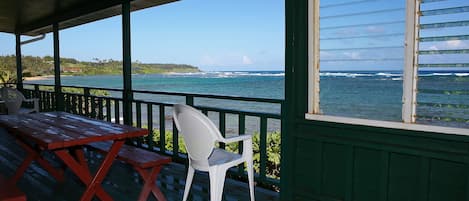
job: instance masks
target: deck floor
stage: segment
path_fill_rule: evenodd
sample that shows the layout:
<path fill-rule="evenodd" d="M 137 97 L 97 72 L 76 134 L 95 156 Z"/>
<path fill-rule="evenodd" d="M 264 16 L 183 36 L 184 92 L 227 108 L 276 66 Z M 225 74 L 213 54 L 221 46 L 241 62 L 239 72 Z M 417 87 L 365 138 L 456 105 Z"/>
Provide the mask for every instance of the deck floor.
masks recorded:
<path fill-rule="evenodd" d="M 17 185 L 20 189 L 26 193 L 29 201 L 55 201 L 78 200 L 85 189 L 83 185 L 71 172 L 66 171 L 66 182 L 58 182 L 34 162 L 28 169 L 26 173 Z M 103 184 L 104 189 L 117 201 L 137 200 L 140 190 L 142 186 L 142 182 L 138 175 L 131 166 L 120 162 L 115 162 L 110 171 Z M 184 189 L 186 170 L 184 165 L 172 163 L 169 165 L 165 166 L 158 178 L 158 184 L 165 195 L 168 201 L 181 201 Z M 12 175 L 25 156 L 25 152 L 22 149 L 8 133 L 0 128 L 0 173 L 8 177 Z M 249 201 L 249 191 L 247 183 L 236 181 L 228 178 L 225 183 L 223 200 L 228 201 Z M 197 173 L 191 190 L 189 200 L 198 201 L 204 201 L 209 200 L 209 196 L 208 187 L 209 187 L 208 176 L 206 173 Z M 275 201 L 279 200 L 279 193 L 258 187 L 255 187 L 255 195 L 257 201 Z M 87 156 L 90 167 L 94 169 L 103 157 L 101 155 L 91 151 L 87 151 Z M 46 158 L 50 159 L 55 165 L 60 166 L 60 162 L 56 162 L 55 157 L 51 154 L 46 154 Z M 157 200 L 152 197 L 148 200 Z"/>

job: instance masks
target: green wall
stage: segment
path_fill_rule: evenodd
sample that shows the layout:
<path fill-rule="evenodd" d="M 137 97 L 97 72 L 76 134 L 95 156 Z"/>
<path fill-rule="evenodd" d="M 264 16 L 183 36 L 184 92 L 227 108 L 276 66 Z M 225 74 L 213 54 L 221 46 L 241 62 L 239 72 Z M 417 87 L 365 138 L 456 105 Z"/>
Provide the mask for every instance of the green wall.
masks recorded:
<path fill-rule="evenodd" d="M 463 136 L 380 128 L 305 120 L 304 115 L 307 109 L 307 0 L 287 0 L 286 5 L 286 104 L 284 112 L 286 116 L 283 140 L 281 199 L 285 201 L 308 200 L 335 201 L 343 200 L 352 201 L 458 201 L 469 200 L 469 137 Z"/>

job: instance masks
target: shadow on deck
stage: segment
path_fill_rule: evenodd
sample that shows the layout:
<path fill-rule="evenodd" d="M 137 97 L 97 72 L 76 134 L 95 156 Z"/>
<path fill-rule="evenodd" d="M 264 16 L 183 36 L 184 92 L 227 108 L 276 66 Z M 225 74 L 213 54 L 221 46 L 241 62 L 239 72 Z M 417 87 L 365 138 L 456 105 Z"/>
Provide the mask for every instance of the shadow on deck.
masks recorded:
<path fill-rule="evenodd" d="M 28 169 L 22 179 L 18 182 L 17 186 L 26 193 L 29 201 L 55 201 L 78 200 L 83 192 L 84 187 L 79 180 L 71 172 L 66 171 L 66 182 L 58 182 L 34 162 Z M 117 201 L 137 200 L 140 191 L 142 186 L 142 182 L 138 174 L 134 171 L 132 167 L 120 162 L 114 162 L 110 171 L 103 184 L 104 189 Z M 186 168 L 180 164 L 172 163 L 164 167 L 158 178 L 158 185 L 165 195 L 168 201 L 178 201 L 182 199 L 185 181 Z M 13 175 L 14 171 L 25 157 L 25 153 L 22 149 L 7 132 L 0 128 L 0 173 L 8 177 Z M 226 179 L 223 196 L 225 201 L 249 201 L 249 193 L 248 184 L 230 179 Z M 204 201 L 209 200 L 208 184 L 208 175 L 204 173 L 197 173 L 194 178 L 194 182 L 191 189 L 189 200 L 198 201 Z M 275 192 L 258 187 L 256 187 L 255 197 L 257 201 L 275 201 L 279 200 L 279 194 Z M 95 152 L 87 151 L 88 162 L 93 170 L 103 157 Z M 52 159 L 52 161 L 57 161 L 52 154 L 46 154 L 46 158 Z M 54 165 L 60 166 L 59 162 L 54 162 Z M 155 200 L 152 196 L 149 200 Z"/>

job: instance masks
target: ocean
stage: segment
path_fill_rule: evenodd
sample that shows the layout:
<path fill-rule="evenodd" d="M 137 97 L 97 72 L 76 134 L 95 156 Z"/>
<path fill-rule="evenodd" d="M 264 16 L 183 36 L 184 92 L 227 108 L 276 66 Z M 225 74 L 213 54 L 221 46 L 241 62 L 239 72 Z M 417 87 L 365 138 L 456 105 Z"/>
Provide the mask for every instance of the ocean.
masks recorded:
<path fill-rule="evenodd" d="M 339 116 L 391 121 L 401 121 L 402 93 L 402 72 L 392 71 L 330 71 L 321 73 L 320 84 L 320 107 L 323 114 Z M 223 95 L 262 98 L 284 99 L 284 88 L 285 74 L 281 71 L 238 71 L 236 72 L 211 72 L 133 75 L 133 88 L 140 90 Z M 419 91 L 417 99 L 419 103 L 417 110 L 420 123 L 448 126 L 469 127 L 469 71 L 420 71 L 419 75 L 418 86 Z M 68 85 L 114 88 L 122 88 L 122 76 L 112 75 L 98 75 L 94 76 L 62 76 L 62 85 Z M 281 108 L 267 105 L 238 103 L 217 103 L 207 100 L 199 100 L 200 105 L 213 105 L 258 111 L 279 113 Z M 135 94 L 136 99 L 155 100 L 162 97 Z M 44 80 L 27 81 L 26 83 L 53 84 L 53 78 Z"/>

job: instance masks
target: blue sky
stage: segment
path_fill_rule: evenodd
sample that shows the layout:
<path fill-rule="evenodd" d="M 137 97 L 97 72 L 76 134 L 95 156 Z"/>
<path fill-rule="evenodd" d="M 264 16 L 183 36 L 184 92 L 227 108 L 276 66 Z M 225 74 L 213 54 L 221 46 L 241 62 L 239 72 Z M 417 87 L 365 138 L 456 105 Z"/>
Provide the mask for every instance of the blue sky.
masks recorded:
<path fill-rule="evenodd" d="M 178 2 L 134 12 L 131 16 L 132 42 L 132 60 L 147 63 L 169 63 L 188 64 L 197 66 L 203 70 L 213 71 L 226 70 L 284 70 L 284 0 L 258 0 L 216 1 L 184 0 Z M 95 58 L 106 59 L 122 60 L 121 23 L 121 16 L 111 18 L 80 26 L 67 29 L 60 32 L 61 57 L 75 58 L 84 61 L 91 61 Z M 38 56 L 53 55 L 52 35 L 48 34 L 44 40 L 22 46 L 22 54 Z M 15 35 L 1 33 L 0 38 L 0 55 L 15 54 Z"/>
<path fill-rule="evenodd" d="M 239 70 L 243 71 L 262 70 L 284 70 L 285 30 L 285 15 L 284 0 L 260 0 L 214 1 L 184 0 L 177 2 L 132 13 L 132 60 L 147 63 L 173 63 L 194 65 L 205 71 L 220 71 Z M 402 70 L 404 55 L 405 10 L 406 0 L 328 0 L 321 2 L 321 42 L 321 70 Z M 91 62 L 94 58 L 122 60 L 121 27 L 121 16 L 111 18 L 61 31 L 61 56 Z M 423 42 L 419 45 L 421 50 L 469 49 L 469 40 L 451 40 L 447 41 Z M 23 54 L 39 56 L 53 55 L 52 37 L 50 33 L 45 40 L 23 46 Z M 432 54 L 419 56 L 420 63 L 434 63 L 469 62 L 469 58 L 459 55 L 438 55 Z M 469 0 L 448 0 L 423 3 L 421 9 L 426 10 L 469 6 Z M 420 34 L 424 37 L 432 36 L 463 35 L 467 33 L 468 27 L 443 28 L 422 30 Z M 427 23 L 469 20 L 467 13 L 423 16 L 420 22 Z M 0 34 L 0 55 L 14 54 L 14 35 Z"/>

